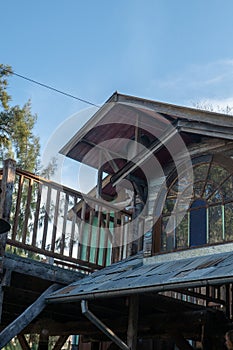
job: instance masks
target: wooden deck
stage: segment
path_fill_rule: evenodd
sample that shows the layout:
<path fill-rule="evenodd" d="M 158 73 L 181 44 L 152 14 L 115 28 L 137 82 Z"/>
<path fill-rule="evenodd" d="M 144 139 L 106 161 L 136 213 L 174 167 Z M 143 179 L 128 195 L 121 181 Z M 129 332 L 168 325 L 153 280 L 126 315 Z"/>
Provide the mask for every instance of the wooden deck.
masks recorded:
<path fill-rule="evenodd" d="M 29 349 L 24 334 L 39 333 L 43 339 L 44 329 L 48 329 L 50 335 L 60 335 L 60 340 L 54 349 L 60 349 L 68 335 L 75 334 L 75 315 L 77 311 L 74 306 L 57 307 L 52 305 L 46 306 L 42 295 L 69 284 L 96 270 L 128 256 L 128 245 L 114 248 L 114 236 L 112 228 L 117 226 L 123 240 L 127 233 L 124 223 L 131 219 L 131 215 L 126 212 L 121 212 L 112 205 L 106 206 L 106 202 L 90 197 L 79 192 L 16 168 L 14 160 L 6 160 L 0 175 L 2 192 L 0 198 L 0 217 L 7 221 L 11 224 L 11 231 L 0 236 L 0 271 L 1 275 L 0 296 L 0 312 L 1 318 L 0 331 L 0 347 L 6 343 L 6 339 L 17 335 L 23 349 Z"/>

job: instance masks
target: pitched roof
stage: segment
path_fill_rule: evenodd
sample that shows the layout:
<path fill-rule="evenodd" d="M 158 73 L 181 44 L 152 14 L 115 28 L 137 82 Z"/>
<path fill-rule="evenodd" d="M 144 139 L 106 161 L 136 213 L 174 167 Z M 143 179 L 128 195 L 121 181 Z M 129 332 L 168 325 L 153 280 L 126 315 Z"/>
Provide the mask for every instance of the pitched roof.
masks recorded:
<path fill-rule="evenodd" d="M 83 299 L 94 299 L 104 297 L 109 297 L 122 296 L 139 293 L 154 292 L 158 292 L 176 289 L 225 283 L 233 281 L 233 251 L 211 254 L 211 250 L 207 251 L 206 255 L 193 254 L 197 256 L 183 258 L 177 254 L 175 260 L 171 259 L 163 261 L 163 259 L 150 258 L 145 260 L 141 254 L 134 256 L 105 268 L 90 275 L 54 293 L 48 297 L 48 302 L 53 302 L 60 301 L 64 302 L 77 301 Z M 198 249 L 193 249 L 194 253 L 198 253 Z"/>
<path fill-rule="evenodd" d="M 60 151 L 64 155 L 95 168 L 99 167 L 99 156 L 102 151 L 107 152 L 115 161 L 116 165 L 120 168 L 125 165 L 124 161 L 127 157 L 127 153 L 126 140 L 132 139 L 135 135 L 135 130 L 139 127 L 152 144 L 158 138 L 161 142 L 164 136 L 166 139 L 174 137 L 170 130 L 172 124 L 172 130 L 176 129 L 184 132 L 188 134 L 192 134 L 212 136 L 233 140 L 233 116 L 181 106 L 120 94 L 115 92 L 103 105 Z M 113 169 L 105 163 L 105 172 L 111 174 Z"/>

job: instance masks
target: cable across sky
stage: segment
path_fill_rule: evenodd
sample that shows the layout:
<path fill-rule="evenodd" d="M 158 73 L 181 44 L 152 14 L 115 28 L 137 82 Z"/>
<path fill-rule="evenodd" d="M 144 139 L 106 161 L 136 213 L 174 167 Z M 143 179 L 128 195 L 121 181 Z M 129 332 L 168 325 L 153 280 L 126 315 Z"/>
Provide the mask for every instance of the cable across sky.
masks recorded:
<path fill-rule="evenodd" d="M 61 94 L 66 96 L 77 100 L 84 103 L 94 106 L 99 108 L 100 106 L 87 100 L 80 98 L 71 94 L 65 92 L 53 87 L 43 83 L 37 81 L 33 79 L 27 77 L 23 75 L 17 73 L 13 71 L 9 70 L 5 68 L 0 69 L 4 72 L 5 71 L 11 74 L 28 81 L 32 83 L 36 84 L 42 87 L 46 88 L 50 90 Z"/>

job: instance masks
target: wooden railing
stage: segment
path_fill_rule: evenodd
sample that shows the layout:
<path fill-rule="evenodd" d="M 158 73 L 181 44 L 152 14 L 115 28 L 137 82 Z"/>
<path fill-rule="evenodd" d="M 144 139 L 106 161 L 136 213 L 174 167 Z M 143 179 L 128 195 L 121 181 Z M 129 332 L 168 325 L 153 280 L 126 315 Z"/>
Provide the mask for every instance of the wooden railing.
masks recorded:
<path fill-rule="evenodd" d="M 4 196 L 9 196 L 10 191 L 12 202 L 10 212 L 11 231 L 7 234 L 6 249 L 19 254 L 72 268 L 88 270 L 94 270 L 108 265 L 114 261 L 118 261 L 128 256 L 127 236 L 129 232 L 127 223 L 131 220 L 131 213 L 120 211 L 113 205 L 106 205 L 106 202 L 90 197 L 79 192 L 19 169 L 15 169 L 13 186 L 4 185 L 8 188 Z M 2 172 L 8 173 L 7 162 Z M 116 235 L 118 241 L 115 245 Z"/>

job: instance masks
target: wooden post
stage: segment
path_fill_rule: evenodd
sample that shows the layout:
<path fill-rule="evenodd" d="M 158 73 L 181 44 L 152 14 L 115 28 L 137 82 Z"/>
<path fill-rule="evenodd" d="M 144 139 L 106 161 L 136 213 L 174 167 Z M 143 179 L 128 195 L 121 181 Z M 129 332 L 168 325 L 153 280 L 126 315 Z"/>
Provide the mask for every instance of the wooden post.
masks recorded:
<path fill-rule="evenodd" d="M 38 350 L 48 350 L 49 346 L 49 334 L 47 330 L 45 329 L 44 328 L 41 332 L 39 340 Z"/>
<path fill-rule="evenodd" d="M 17 337 L 21 347 L 23 350 L 30 350 L 30 348 L 28 343 L 24 335 L 21 334 L 21 336 L 19 333 Z"/>
<path fill-rule="evenodd" d="M 10 218 L 10 214 L 12 202 L 12 197 L 13 189 L 15 178 L 16 167 L 16 163 L 13 159 L 8 159 L 4 161 L 4 166 L 3 171 L 2 182 L 1 186 L 2 192 L 0 198 L 0 217 L 9 222 Z"/>
<path fill-rule="evenodd" d="M 132 350 L 136 350 L 137 343 L 137 339 L 138 319 L 139 299 L 138 295 L 134 295 L 129 297 L 129 311 L 128 320 L 127 339 L 127 343 L 128 347 Z"/>
<path fill-rule="evenodd" d="M 1 187 L 2 192 L 0 196 L 0 217 L 8 222 L 10 221 L 10 215 L 12 203 L 12 197 L 13 189 L 15 178 L 16 167 L 16 163 L 13 159 L 9 159 L 4 161 L 4 165 L 3 172 Z M 4 255 L 7 236 L 7 233 L 0 235 L 0 256 L 3 257 Z M 1 265 L 1 269 L 2 271 L 2 267 Z"/>
<path fill-rule="evenodd" d="M 13 159 L 9 159 L 4 161 L 3 173 L 2 178 L 1 184 L 0 205 L 0 217 L 8 222 L 10 221 L 10 215 L 12 202 L 13 184 L 14 186 L 16 167 L 16 163 Z M 4 269 L 3 267 L 6 243 L 7 239 L 7 232 L 0 235 L 0 277 L 1 281 L 0 288 L 0 322 L 1 320 L 3 300 L 4 294 L 2 286 L 3 274 Z"/>

